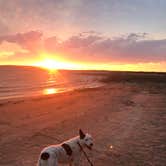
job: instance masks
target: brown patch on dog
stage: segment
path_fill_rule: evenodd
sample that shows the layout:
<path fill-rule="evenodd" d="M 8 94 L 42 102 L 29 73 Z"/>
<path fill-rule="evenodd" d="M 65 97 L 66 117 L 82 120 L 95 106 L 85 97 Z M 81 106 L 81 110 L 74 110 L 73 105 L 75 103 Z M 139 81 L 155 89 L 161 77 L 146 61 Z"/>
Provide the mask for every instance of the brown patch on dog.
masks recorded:
<path fill-rule="evenodd" d="M 62 146 L 65 150 L 67 154 L 67 155 L 71 156 L 72 154 L 72 150 L 70 146 L 68 144 L 64 143 L 63 145 L 62 143 Z"/>

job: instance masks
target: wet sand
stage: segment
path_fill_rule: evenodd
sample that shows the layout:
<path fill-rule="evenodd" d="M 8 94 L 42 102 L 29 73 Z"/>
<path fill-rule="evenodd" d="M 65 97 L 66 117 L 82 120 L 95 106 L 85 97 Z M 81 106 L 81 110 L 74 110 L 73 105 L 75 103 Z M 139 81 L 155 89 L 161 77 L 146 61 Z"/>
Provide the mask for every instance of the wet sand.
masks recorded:
<path fill-rule="evenodd" d="M 95 146 L 91 153 L 87 150 L 95 166 L 118 166 L 122 165 L 127 166 L 164 166 L 166 162 L 166 134 L 165 130 L 166 124 L 166 88 L 158 87 L 154 85 L 146 86 L 135 83 L 110 83 L 103 87 L 91 89 L 86 89 L 43 97 L 20 99 L 9 101 L 0 101 L 0 166 L 28 166 L 36 165 L 39 153 L 42 148 L 51 144 L 57 144 L 78 134 L 78 129 L 81 128 L 85 131 L 91 133 L 94 139 Z M 81 166 L 89 165 L 83 156 Z"/>

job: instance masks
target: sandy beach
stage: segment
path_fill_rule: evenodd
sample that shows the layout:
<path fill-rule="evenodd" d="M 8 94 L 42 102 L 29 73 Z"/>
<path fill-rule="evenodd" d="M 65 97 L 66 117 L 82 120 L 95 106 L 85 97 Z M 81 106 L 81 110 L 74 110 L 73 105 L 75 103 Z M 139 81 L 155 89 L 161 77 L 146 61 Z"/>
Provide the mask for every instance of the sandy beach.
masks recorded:
<path fill-rule="evenodd" d="M 135 83 L 111 83 L 99 88 L 78 90 L 69 92 L 42 97 L 28 98 L 24 98 L 12 100 L 6 100 L 0 101 L 0 166 L 28 166 L 36 165 L 40 150 L 44 147 L 51 144 L 56 144 L 68 139 L 78 134 L 78 129 L 80 128 L 93 135 L 95 147 L 91 152 L 87 151 L 95 166 L 118 166 L 122 165 L 127 166 L 164 166 L 166 162 L 165 153 L 166 155 L 166 134 L 165 130 L 166 122 L 166 88 L 160 87 L 155 87 L 155 85 L 145 86 Z M 81 166 L 89 166 L 86 160 L 83 156 Z"/>

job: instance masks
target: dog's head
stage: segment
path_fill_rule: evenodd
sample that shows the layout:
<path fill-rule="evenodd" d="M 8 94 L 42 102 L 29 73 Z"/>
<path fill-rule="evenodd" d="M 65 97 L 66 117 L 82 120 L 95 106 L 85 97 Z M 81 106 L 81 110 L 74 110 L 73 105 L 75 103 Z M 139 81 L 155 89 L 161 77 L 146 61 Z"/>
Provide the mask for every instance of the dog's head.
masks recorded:
<path fill-rule="evenodd" d="M 80 143 L 84 146 L 91 150 L 93 146 L 93 140 L 91 135 L 87 133 L 86 134 L 80 129 L 79 131 Z"/>

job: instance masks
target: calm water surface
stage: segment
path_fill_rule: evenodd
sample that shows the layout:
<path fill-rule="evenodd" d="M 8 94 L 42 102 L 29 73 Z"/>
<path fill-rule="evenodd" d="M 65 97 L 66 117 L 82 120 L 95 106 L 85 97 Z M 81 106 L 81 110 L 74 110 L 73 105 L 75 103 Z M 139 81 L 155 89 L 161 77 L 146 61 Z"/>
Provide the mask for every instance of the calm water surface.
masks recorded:
<path fill-rule="evenodd" d="M 77 71 L 49 71 L 38 68 L 33 67 L 29 67 L 7 66 L 0 66 L 0 99 L 14 98 L 19 97 L 35 96 L 42 95 L 46 95 L 63 92 L 76 89 L 85 88 L 91 88 L 99 86 L 103 85 L 98 81 L 102 78 L 98 75 L 93 75 L 93 73 Z"/>

